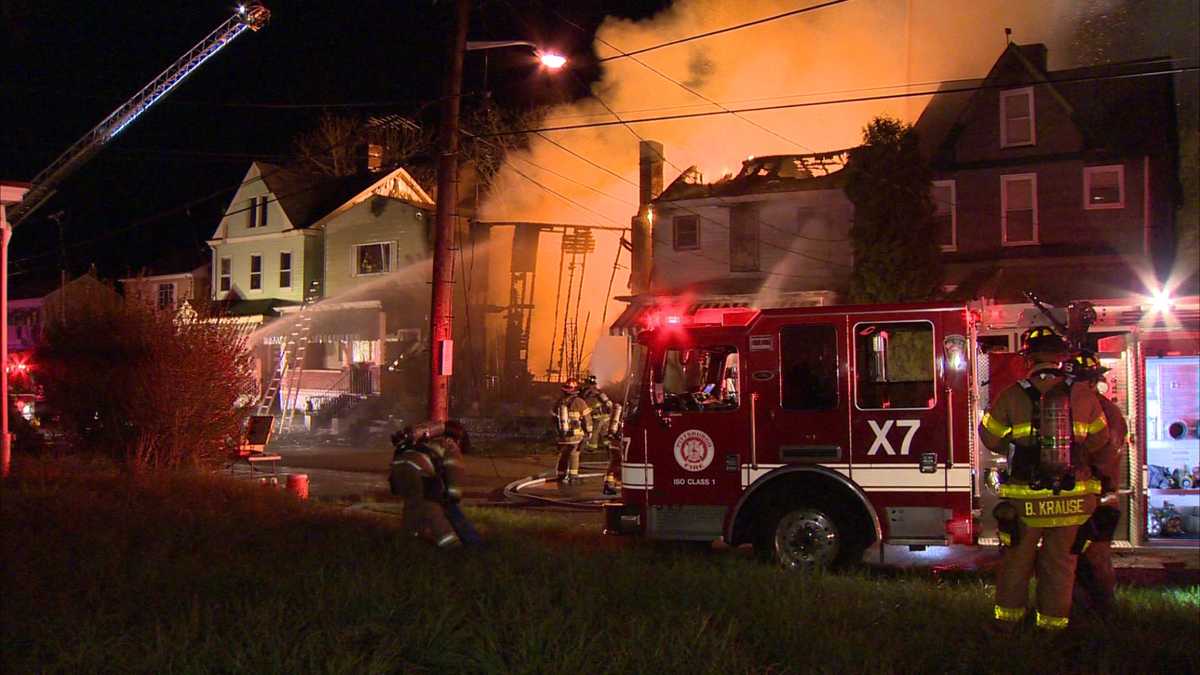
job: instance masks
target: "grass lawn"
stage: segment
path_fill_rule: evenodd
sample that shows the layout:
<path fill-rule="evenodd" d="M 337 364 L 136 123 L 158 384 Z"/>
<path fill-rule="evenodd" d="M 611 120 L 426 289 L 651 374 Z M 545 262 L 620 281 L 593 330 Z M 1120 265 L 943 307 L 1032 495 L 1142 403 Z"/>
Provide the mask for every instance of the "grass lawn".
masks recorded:
<path fill-rule="evenodd" d="M 508 510 L 469 510 L 492 544 L 485 550 L 440 552 L 396 535 L 396 519 L 298 502 L 283 493 L 222 478 L 183 476 L 134 481 L 73 463 L 18 464 L 0 495 L 0 535 L 5 553 L 0 588 L 0 640 L 5 672 L 433 672 L 658 673 L 831 672 L 1200 672 L 1200 588 L 1123 590 L 1114 626 L 1080 623 L 1054 640 L 1031 632 L 1006 641 L 984 636 L 993 588 L 978 580 L 938 584 L 925 577 L 865 574 L 791 576 L 736 556 L 580 534 L 555 518 Z"/>

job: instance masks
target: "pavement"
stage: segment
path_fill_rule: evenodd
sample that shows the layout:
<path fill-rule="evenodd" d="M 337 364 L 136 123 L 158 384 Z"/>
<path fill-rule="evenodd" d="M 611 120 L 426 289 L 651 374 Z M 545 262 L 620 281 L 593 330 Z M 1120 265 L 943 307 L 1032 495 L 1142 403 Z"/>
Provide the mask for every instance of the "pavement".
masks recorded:
<path fill-rule="evenodd" d="M 532 452 L 527 455 L 491 457 L 481 448 L 465 458 L 464 501 L 465 505 L 516 508 L 535 508 L 542 512 L 559 514 L 579 527 L 594 528 L 597 537 L 601 536 L 602 518 L 598 505 L 604 500 L 598 474 L 577 485 L 561 487 L 552 482 L 533 481 L 521 491 L 537 499 L 515 500 L 505 499 L 505 487 L 522 480 L 552 473 L 557 456 L 549 452 Z M 341 504 L 370 505 L 373 511 L 398 512 L 400 502 L 390 494 L 387 479 L 393 452 L 390 447 L 356 447 L 318 442 L 275 443 L 270 450 L 282 456 L 280 472 L 308 474 L 310 499 Z M 1200 584 L 1200 545 L 1171 548 L 1114 548 L 1114 564 L 1120 581 L 1129 585 Z M 999 553 L 995 547 L 930 547 L 920 550 L 888 545 L 883 553 L 886 566 L 902 568 L 929 568 L 935 571 L 966 572 L 988 571 L 998 563 Z M 602 455 L 584 456 L 584 474 L 602 472 Z M 879 548 L 875 545 L 863 557 L 868 563 L 879 564 Z M 713 550 L 728 550 L 723 544 L 716 543 Z"/>

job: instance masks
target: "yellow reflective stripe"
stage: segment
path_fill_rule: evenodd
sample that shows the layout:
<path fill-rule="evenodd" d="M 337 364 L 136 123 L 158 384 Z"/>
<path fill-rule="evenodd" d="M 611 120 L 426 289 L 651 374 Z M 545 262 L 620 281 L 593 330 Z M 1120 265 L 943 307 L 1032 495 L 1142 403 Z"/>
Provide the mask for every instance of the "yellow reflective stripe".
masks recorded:
<path fill-rule="evenodd" d="M 1036 612 L 1036 627 L 1057 630 L 1063 629 L 1068 626 L 1069 620 L 1067 617 L 1057 617 L 1045 615 L 1040 612 Z"/>
<path fill-rule="evenodd" d="M 1056 496 L 1050 489 L 1035 490 L 1022 483 L 1007 483 L 1001 484 L 998 493 L 1001 498 L 1027 499 L 1037 499 L 1085 496 L 1091 494 L 1100 494 L 1100 480 L 1091 479 L 1077 483 L 1074 489 L 1061 491 Z"/>
<path fill-rule="evenodd" d="M 1032 435 L 1033 431 L 1031 423 L 1025 422 L 1027 423 L 1018 423 L 1012 427 L 1013 439 L 1026 438 Z"/>
<path fill-rule="evenodd" d="M 1090 518 L 1090 514 L 1081 514 L 1083 515 L 1063 516 L 1050 516 L 1044 517 L 1022 516 L 1021 519 L 1024 524 L 1030 527 L 1041 528 L 1049 528 L 1075 526 L 1082 525 Z"/>
<path fill-rule="evenodd" d="M 1011 546 L 1011 536 L 1009 533 L 1000 531 L 1002 532 L 998 532 L 998 538 L 1001 545 L 1006 546 Z"/>
<path fill-rule="evenodd" d="M 1013 622 L 1022 620 L 1026 613 L 1026 607 L 1015 608 L 1011 608 L 995 605 L 994 608 L 994 616 L 996 620 Z"/>
<path fill-rule="evenodd" d="M 1088 548 L 1092 543 L 1093 542 L 1089 539 L 1090 540 L 1085 540 L 1083 545 L 1081 549 L 1081 553 L 1086 551 Z"/>
<path fill-rule="evenodd" d="M 981 423 L 986 430 L 993 435 L 999 437 L 1003 437 L 1013 429 L 998 420 L 989 412 L 984 414 Z"/>
<path fill-rule="evenodd" d="M 1104 416 L 1100 416 L 1089 425 L 1088 424 L 1087 430 L 1090 435 L 1098 434 L 1102 430 L 1107 427 L 1107 421 Z"/>

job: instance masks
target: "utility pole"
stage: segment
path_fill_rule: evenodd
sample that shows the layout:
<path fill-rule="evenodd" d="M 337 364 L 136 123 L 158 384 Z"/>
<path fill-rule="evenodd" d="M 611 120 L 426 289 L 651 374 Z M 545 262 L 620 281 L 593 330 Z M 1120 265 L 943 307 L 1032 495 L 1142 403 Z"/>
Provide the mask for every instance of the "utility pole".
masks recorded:
<path fill-rule="evenodd" d="M 453 285 L 452 254 L 451 246 L 457 213 L 458 188 L 459 121 L 464 57 L 469 18 L 470 0 L 455 0 L 455 27 L 449 48 L 447 73 L 445 82 L 441 126 L 432 268 L 430 379 L 428 397 L 428 416 L 431 421 L 445 421 L 449 415 L 449 386 L 453 365 L 452 315 Z"/>

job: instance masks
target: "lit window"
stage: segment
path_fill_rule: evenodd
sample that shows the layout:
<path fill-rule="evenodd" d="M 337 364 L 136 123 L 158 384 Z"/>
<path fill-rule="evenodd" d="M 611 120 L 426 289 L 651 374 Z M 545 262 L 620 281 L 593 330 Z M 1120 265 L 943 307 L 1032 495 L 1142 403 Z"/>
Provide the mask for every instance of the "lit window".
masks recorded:
<path fill-rule="evenodd" d="M 936 400 L 934 381 L 934 349 L 932 324 L 924 321 L 860 324 L 855 325 L 855 342 L 856 404 L 861 409 L 922 409 L 934 407 Z"/>
<path fill-rule="evenodd" d="M 931 195 L 935 207 L 934 216 L 936 231 L 940 248 L 944 251 L 957 251 L 956 206 L 956 191 L 955 180 L 935 181 L 932 186 Z"/>
<path fill-rule="evenodd" d="M 1007 245 L 1021 245 L 1036 244 L 1038 240 L 1038 224 L 1036 174 L 1001 175 L 1002 227 L 1002 244 Z"/>
<path fill-rule="evenodd" d="M 168 309 L 173 307 L 175 303 L 175 285 L 172 283 L 163 283 L 158 285 L 157 290 L 157 307 L 160 309 Z"/>
<path fill-rule="evenodd" d="M 685 250 L 698 249 L 700 245 L 699 217 L 695 216 L 677 216 L 673 218 L 674 242 L 674 250 Z"/>
<path fill-rule="evenodd" d="M 250 290 L 261 290 L 262 286 L 262 255 L 252 255 L 250 258 L 250 281 L 249 286 Z"/>
<path fill-rule="evenodd" d="M 290 288 L 292 284 L 292 256 L 291 252 L 280 252 L 279 275 L 279 288 Z"/>
<path fill-rule="evenodd" d="M 1034 96 L 1032 87 L 1001 92 L 1000 97 L 1000 125 L 1001 147 L 1032 145 L 1036 143 L 1034 108 Z"/>
<path fill-rule="evenodd" d="M 231 290 L 232 272 L 232 262 L 231 258 L 221 258 L 219 264 L 219 292 L 227 292 Z"/>
<path fill-rule="evenodd" d="M 1125 203 L 1123 166 L 1119 165 L 1086 167 L 1083 171 L 1084 183 L 1084 209 L 1119 209 L 1124 207 Z"/>
<path fill-rule="evenodd" d="M 259 197 L 251 197 L 249 201 L 248 212 L 248 228 L 254 228 L 258 226 L 258 215 L 259 211 L 258 202 Z"/>
<path fill-rule="evenodd" d="M 354 246 L 355 266 L 355 275 L 361 275 L 378 274 L 390 271 L 390 243 L 372 243 Z"/>

